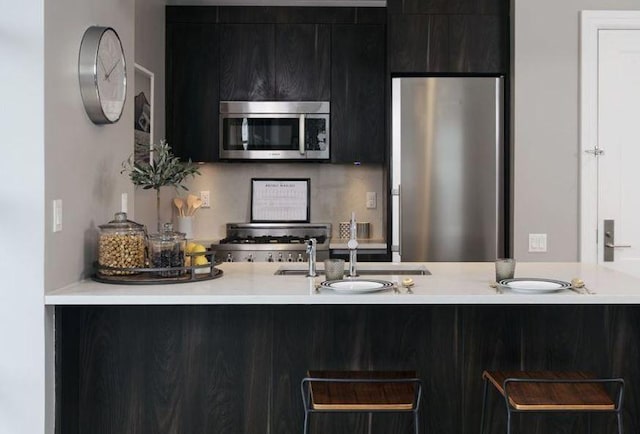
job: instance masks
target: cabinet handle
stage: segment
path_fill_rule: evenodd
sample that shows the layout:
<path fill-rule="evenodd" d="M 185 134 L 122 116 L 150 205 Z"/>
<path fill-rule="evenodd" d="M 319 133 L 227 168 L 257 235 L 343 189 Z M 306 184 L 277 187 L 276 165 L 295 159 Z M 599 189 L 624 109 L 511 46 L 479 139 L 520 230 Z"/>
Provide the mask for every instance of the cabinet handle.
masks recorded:
<path fill-rule="evenodd" d="M 304 155 L 306 146 L 305 145 L 305 116 L 304 114 L 300 114 L 299 121 L 299 150 L 301 155 Z"/>

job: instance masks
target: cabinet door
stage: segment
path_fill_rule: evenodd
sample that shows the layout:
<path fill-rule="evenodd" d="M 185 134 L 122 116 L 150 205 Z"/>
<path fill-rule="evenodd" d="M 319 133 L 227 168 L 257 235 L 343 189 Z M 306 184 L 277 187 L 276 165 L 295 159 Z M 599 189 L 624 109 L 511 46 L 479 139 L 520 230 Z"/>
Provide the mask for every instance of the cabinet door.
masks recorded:
<path fill-rule="evenodd" d="M 275 24 L 225 24 L 220 26 L 220 100 L 225 101 L 246 101 L 275 100 L 275 51 L 274 40 Z"/>
<path fill-rule="evenodd" d="M 497 16 L 489 16 L 455 15 L 449 17 L 450 35 L 450 52 L 451 70 L 455 72 L 467 73 L 471 72 L 478 73 L 484 72 L 491 73 L 508 73 L 508 19 Z"/>
<path fill-rule="evenodd" d="M 218 64 L 218 27 L 214 24 L 202 24 L 168 23 L 166 30 L 166 136 L 176 155 L 184 159 L 208 162 L 217 160 L 218 134 L 218 114 L 219 108 L 218 83 L 219 79 Z"/>
<path fill-rule="evenodd" d="M 390 15 L 388 21 L 389 27 L 388 64 L 390 73 L 449 72 L 449 30 L 448 17 L 444 15 Z"/>
<path fill-rule="evenodd" d="M 383 163 L 385 158 L 385 83 L 384 79 L 385 69 L 385 30 L 383 25 L 332 25 L 331 70 L 331 143 L 332 163 Z"/>
<path fill-rule="evenodd" d="M 330 101 L 330 26 L 321 24 L 278 24 L 276 28 L 275 43 L 275 60 L 276 96 L 277 100 L 294 101 Z"/>

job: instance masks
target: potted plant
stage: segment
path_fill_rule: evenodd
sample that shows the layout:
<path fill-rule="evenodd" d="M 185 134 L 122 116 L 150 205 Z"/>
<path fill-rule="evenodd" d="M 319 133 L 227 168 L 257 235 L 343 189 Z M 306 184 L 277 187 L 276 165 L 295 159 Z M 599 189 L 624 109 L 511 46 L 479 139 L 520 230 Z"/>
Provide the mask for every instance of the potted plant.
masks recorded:
<path fill-rule="evenodd" d="M 156 207 L 158 232 L 161 232 L 160 211 L 160 188 L 166 186 L 171 186 L 188 190 L 183 184 L 186 178 L 190 176 L 200 175 L 198 168 L 190 160 L 187 162 L 181 162 L 179 157 L 174 156 L 169 145 L 165 140 L 161 140 L 159 145 L 151 145 L 149 161 L 140 161 L 135 159 L 135 153 L 122 163 L 123 168 L 121 173 L 127 173 L 134 185 L 142 187 L 144 189 L 156 189 Z"/>

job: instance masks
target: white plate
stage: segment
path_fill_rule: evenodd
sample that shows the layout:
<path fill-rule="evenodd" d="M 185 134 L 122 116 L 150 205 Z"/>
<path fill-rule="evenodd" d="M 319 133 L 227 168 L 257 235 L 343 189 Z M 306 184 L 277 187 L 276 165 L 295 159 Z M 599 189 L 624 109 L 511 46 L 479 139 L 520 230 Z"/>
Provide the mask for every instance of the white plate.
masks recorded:
<path fill-rule="evenodd" d="M 499 284 L 504 287 L 510 289 L 515 292 L 526 293 L 541 293 L 556 292 L 565 289 L 570 288 L 571 284 L 568 282 L 552 279 L 530 278 L 517 278 L 513 279 L 505 279 L 500 281 Z"/>
<path fill-rule="evenodd" d="M 351 280 L 342 280 L 324 281 L 319 285 L 323 288 L 331 289 L 339 293 L 352 293 L 350 294 L 375 292 L 384 290 L 393 286 L 393 283 L 387 281 L 367 279 L 353 279 Z"/>

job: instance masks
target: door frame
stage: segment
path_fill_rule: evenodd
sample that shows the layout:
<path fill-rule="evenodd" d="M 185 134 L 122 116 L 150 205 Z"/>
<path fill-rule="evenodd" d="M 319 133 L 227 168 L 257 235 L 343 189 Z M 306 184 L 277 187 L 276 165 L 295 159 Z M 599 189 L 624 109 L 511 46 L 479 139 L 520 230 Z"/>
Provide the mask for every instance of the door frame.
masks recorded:
<path fill-rule="evenodd" d="M 580 196 L 580 262 L 598 263 L 600 256 L 598 246 L 598 232 L 599 228 L 598 209 L 598 182 L 597 157 L 585 152 L 589 150 L 593 150 L 597 143 L 598 135 L 598 35 L 600 30 L 613 30 L 617 29 L 630 30 L 640 29 L 640 11 L 636 10 L 628 11 L 586 10 L 580 12 L 580 134 L 579 138 Z"/>

